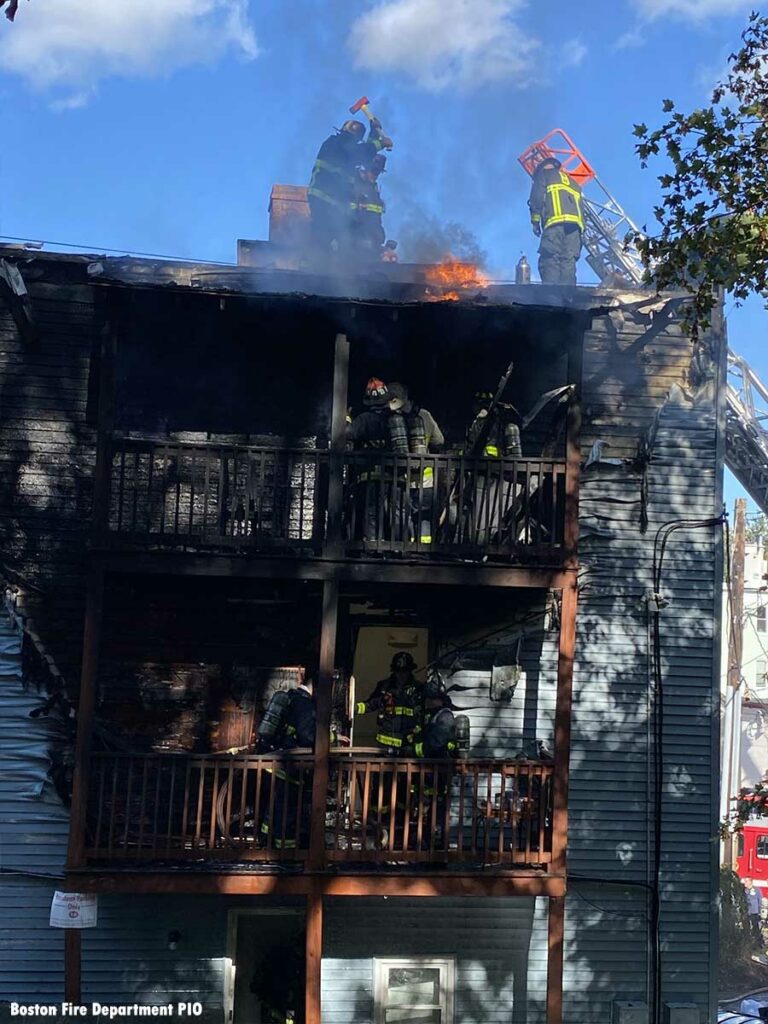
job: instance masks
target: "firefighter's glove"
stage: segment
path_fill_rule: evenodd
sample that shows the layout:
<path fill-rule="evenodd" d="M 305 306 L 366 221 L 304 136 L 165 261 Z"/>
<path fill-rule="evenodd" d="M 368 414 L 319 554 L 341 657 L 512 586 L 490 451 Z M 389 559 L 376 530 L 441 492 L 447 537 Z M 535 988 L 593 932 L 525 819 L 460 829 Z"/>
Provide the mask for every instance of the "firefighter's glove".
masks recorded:
<path fill-rule="evenodd" d="M 380 142 L 381 148 L 391 151 L 393 148 L 393 141 L 388 137 L 384 135 L 381 135 L 379 140 Z"/>
<path fill-rule="evenodd" d="M 541 227 L 540 222 L 532 222 L 532 228 L 533 232 L 536 237 L 540 237 L 542 232 L 541 231 Z"/>
<path fill-rule="evenodd" d="M 372 129 L 376 132 L 381 133 L 382 127 L 381 121 L 378 117 L 374 116 L 370 119 L 370 124 Z"/>

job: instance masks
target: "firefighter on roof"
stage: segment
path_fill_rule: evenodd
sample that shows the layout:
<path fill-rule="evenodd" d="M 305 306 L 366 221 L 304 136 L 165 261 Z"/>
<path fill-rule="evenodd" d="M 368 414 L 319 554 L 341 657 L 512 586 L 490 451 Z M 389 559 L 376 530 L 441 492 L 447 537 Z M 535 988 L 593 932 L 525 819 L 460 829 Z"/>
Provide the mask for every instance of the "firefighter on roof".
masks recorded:
<path fill-rule="evenodd" d="M 372 120 L 367 141 L 363 141 L 365 128 L 362 122 L 350 119 L 344 122 L 340 131 L 334 133 L 323 142 L 315 161 L 308 190 L 312 235 L 320 252 L 336 251 L 349 247 L 350 207 L 354 200 L 357 181 L 357 167 L 370 168 L 376 155 L 383 149 L 390 149 L 393 142 L 381 133 L 381 125 L 376 119 Z"/>
<path fill-rule="evenodd" d="M 385 170 L 386 158 L 382 153 L 374 157 L 370 167 L 358 168 L 355 189 L 355 197 L 351 204 L 351 217 L 350 228 L 353 247 L 360 255 L 380 260 L 386 236 L 382 222 L 385 206 L 378 184 L 378 177 Z"/>
<path fill-rule="evenodd" d="M 552 156 L 541 161 L 534 171 L 531 192 L 528 204 L 534 233 L 541 238 L 539 252 L 539 270 L 542 283 L 576 285 L 576 265 L 581 251 L 584 220 L 581 190 L 576 182 L 563 171 L 560 162 Z"/>

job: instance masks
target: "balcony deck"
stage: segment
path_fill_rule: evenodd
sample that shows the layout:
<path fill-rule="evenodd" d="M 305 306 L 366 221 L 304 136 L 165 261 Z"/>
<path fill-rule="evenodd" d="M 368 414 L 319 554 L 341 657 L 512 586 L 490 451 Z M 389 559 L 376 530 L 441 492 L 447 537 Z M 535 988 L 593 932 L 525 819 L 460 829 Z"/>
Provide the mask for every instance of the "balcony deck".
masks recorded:
<path fill-rule="evenodd" d="M 204 870 L 214 864 L 268 870 L 278 865 L 304 872 L 312 845 L 311 822 L 324 820 L 311 812 L 314 759 L 309 751 L 273 755 L 199 755 L 94 753 L 91 757 L 86 822 L 85 866 L 92 870 L 132 867 L 150 870 L 171 864 Z M 324 863 L 321 870 L 344 872 L 372 866 L 390 872 L 427 865 L 450 865 L 461 871 L 534 868 L 546 872 L 552 861 L 552 764 L 533 760 L 458 760 L 428 761 L 385 758 L 369 751 L 355 750 L 331 755 L 324 821 Z"/>
<path fill-rule="evenodd" d="M 559 566 L 566 560 L 566 461 L 550 459 L 471 459 L 458 455 L 400 456 L 387 453 L 345 452 L 334 466 L 334 454 L 327 449 L 288 448 L 184 443 L 117 438 L 109 442 L 109 493 L 99 539 L 111 550 L 191 550 L 242 555 L 308 559 L 398 556 L 429 563 L 439 561 Z M 332 485 L 334 471 L 340 478 L 340 488 Z M 334 515 L 334 489 L 340 508 Z"/>

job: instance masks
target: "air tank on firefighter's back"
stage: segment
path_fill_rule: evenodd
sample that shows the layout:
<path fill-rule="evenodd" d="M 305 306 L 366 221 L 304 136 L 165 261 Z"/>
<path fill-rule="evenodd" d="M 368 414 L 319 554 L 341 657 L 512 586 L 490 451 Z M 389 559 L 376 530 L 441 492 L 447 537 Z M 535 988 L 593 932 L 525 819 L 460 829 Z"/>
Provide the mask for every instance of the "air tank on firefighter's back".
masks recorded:
<path fill-rule="evenodd" d="M 461 714 L 455 716 L 454 720 L 455 724 L 455 738 L 457 750 L 457 756 L 461 759 L 466 759 L 469 757 L 470 745 L 470 720 L 468 716 Z"/>
<path fill-rule="evenodd" d="M 278 690 L 273 694 L 258 726 L 257 734 L 259 739 L 268 742 L 276 736 L 282 724 L 287 709 L 290 703 L 290 690 Z"/>

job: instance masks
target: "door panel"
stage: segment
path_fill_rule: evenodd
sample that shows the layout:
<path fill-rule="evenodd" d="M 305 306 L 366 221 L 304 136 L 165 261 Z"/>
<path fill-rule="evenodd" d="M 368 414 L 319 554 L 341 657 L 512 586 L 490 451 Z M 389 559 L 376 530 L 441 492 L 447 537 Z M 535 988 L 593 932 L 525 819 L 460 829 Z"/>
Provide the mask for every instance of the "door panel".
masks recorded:
<path fill-rule="evenodd" d="M 372 626 L 361 626 L 358 633 L 354 656 L 355 701 L 364 701 L 371 695 L 377 682 L 389 675 L 391 659 L 399 650 L 405 650 L 412 654 L 418 667 L 424 667 L 428 662 L 429 640 L 429 629 L 422 627 L 376 625 Z M 375 746 L 376 715 L 372 713 L 362 716 L 355 714 L 353 740 L 355 746 Z"/>

